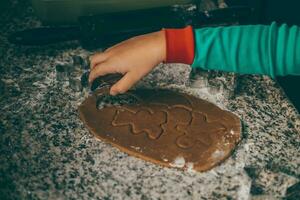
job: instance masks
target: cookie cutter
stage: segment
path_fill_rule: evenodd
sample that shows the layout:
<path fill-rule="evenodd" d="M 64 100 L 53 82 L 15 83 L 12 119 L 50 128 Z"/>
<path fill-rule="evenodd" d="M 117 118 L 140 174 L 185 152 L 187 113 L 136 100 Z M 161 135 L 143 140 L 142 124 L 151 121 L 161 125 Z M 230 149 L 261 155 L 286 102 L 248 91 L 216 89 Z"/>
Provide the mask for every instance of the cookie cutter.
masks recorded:
<path fill-rule="evenodd" d="M 101 109 L 105 107 L 116 106 L 133 105 L 133 104 L 137 105 L 142 102 L 142 99 L 136 95 L 131 91 L 128 92 L 124 94 L 119 94 L 115 96 L 113 96 L 109 95 L 110 86 L 106 86 L 105 87 L 99 88 L 93 93 L 94 97 L 96 100 L 96 108 L 100 110 Z"/>
<path fill-rule="evenodd" d="M 131 91 L 128 92 L 124 94 L 120 94 L 115 96 L 111 96 L 110 93 L 110 89 L 112 85 L 113 85 L 122 78 L 122 74 L 111 74 L 99 77 L 93 81 L 90 85 L 90 89 L 92 93 L 96 100 L 96 105 L 97 109 L 102 102 L 103 106 L 104 104 L 109 105 L 119 105 L 132 104 L 137 103 L 142 101 L 140 98 Z M 87 81 L 83 80 L 89 77 L 87 73 L 83 79 L 82 79 L 84 83 Z M 134 102 L 132 103 L 123 103 L 125 102 Z M 109 100 L 106 103 L 105 100 Z"/>

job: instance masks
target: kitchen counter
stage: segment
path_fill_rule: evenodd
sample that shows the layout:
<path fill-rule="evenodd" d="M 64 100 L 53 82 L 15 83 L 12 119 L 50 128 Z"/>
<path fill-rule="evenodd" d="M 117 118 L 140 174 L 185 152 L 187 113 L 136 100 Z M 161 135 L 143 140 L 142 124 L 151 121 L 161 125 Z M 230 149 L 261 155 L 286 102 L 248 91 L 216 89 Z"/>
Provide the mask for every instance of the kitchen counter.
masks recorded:
<path fill-rule="evenodd" d="M 234 95 L 229 98 L 214 98 L 184 84 L 183 76 L 176 75 L 181 69 L 183 74 L 188 75 L 188 68 L 168 67 L 170 81 L 162 85 L 158 84 L 166 71 L 158 69 L 138 86 L 153 84 L 157 87 L 174 87 L 170 83 L 177 84 L 181 90 L 194 94 L 212 101 L 221 107 L 229 110 L 238 115 L 243 123 L 243 139 L 231 157 L 222 164 L 207 172 L 202 173 L 192 172 L 185 172 L 175 169 L 164 168 L 127 155 L 115 148 L 94 138 L 83 125 L 78 116 L 77 108 L 87 95 L 86 91 L 74 93 L 68 82 L 57 81 L 55 66 L 59 63 L 70 63 L 73 55 L 85 57 L 92 53 L 81 48 L 74 42 L 35 48 L 21 47 L 9 44 L 6 38 L 12 31 L 41 26 L 35 17 L 27 1 L 14 1 L 10 9 L 6 10 L 0 18 L 0 109 L 0 199 L 271 199 L 284 197 L 297 198 L 297 194 L 300 190 L 300 116 L 277 83 L 267 77 L 255 76 L 238 76 Z M 224 75 L 225 79 L 231 75 Z"/>

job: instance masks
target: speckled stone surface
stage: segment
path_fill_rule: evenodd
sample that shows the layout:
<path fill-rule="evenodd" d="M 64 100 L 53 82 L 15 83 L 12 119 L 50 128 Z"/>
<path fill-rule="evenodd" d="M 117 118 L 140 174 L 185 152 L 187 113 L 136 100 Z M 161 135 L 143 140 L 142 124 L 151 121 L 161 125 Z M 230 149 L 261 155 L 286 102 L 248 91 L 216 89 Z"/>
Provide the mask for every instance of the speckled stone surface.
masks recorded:
<path fill-rule="evenodd" d="M 197 87 L 187 83 L 189 70 L 188 66 L 163 66 L 144 79 L 137 87 L 150 87 L 171 88 L 192 94 L 209 100 L 224 108 L 229 110 L 241 117 L 243 124 L 243 139 L 233 155 L 221 165 L 205 173 L 185 172 L 179 170 L 163 168 L 127 155 L 109 145 L 95 139 L 87 130 L 78 117 L 77 107 L 88 94 L 84 92 L 74 92 L 70 87 L 68 82 L 57 81 L 55 67 L 58 62 L 70 63 L 73 55 L 87 56 L 91 53 L 79 48 L 77 43 L 71 43 L 35 48 L 20 47 L 9 44 L 6 38 L 12 31 L 41 25 L 33 15 L 27 1 L 12 1 L 12 7 L 3 13 L 0 19 L 0 127 L 0 199 L 275 199 L 287 196 L 291 199 L 299 198 L 300 160 L 300 116 L 276 83 L 267 77 L 253 76 L 238 76 L 237 78 L 227 74 L 220 78 L 227 87 L 221 91 L 234 91 L 234 95 L 229 97 L 220 93 L 212 93 L 205 88 Z"/>

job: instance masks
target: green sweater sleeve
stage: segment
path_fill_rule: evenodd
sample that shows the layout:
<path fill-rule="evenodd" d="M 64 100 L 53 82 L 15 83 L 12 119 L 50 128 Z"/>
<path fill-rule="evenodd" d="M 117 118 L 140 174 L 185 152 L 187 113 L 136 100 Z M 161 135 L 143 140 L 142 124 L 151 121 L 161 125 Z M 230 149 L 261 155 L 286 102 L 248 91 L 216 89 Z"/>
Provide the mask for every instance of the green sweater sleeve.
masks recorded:
<path fill-rule="evenodd" d="M 194 30 L 195 38 L 195 58 L 192 67 L 196 68 L 198 67 L 209 70 L 217 70 L 235 72 L 243 74 L 262 74 L 272 76 L 270 77 L 289 75 L 300 75 L 300 28 L 296 26 L 289 27 L 285 25 L 278 27 L 276 23 L 272 23 L 270 26 L 260 25 L 235 26 L 211 28 L 202 28 Z"/>

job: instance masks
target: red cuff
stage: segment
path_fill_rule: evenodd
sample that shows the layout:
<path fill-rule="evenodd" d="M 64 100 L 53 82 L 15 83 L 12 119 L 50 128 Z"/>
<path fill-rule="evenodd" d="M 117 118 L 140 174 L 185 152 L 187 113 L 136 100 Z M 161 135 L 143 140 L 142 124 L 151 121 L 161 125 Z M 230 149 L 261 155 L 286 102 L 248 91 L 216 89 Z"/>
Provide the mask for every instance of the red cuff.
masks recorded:
<path fill-rule="evenodd" d="M 185 28 L 181 29 L 165 29 L 166 40 L 167 54 L 166 63 L 183 63 L 192 65 L 191 64 L 193 63 L 195 54 L 194 51 L 195 44 L 194 43 L 194 36 L 193 29 L 190 25 Z"/>

